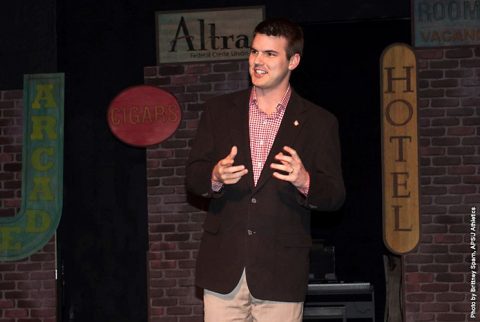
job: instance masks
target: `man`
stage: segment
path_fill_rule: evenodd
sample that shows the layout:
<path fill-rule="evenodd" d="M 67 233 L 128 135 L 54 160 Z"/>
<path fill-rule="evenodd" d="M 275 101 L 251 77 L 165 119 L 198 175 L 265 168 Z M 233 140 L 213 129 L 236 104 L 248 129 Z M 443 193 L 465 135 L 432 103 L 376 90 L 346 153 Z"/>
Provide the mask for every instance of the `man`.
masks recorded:
<path fill-rule="evenodd" d="M 308 279 L 310 238 L 310 210 L 334 210 L 341 206 L 344 198 L 344 186 L 342 180 L 337 120 L 329 112 L 303 99 L 291 89 L 289 81 L 292 71 L 299 65 L 303 48 L 303 33 L 298 25 L 283 19 L 271 19 L 260 23 L 255 29 L 249 59 L 249 71 L 253 87 L 248 90 L 215 98 L 207 103 L 187 165 L 187 189 L 193 193 L 210 199 L 209 210 L 203 226 L 204 231 L 197 260 L 196 281 L 198 286 L 204 289 L 205 322 L 247 321 L 272 322 L 301 321 Z"/>

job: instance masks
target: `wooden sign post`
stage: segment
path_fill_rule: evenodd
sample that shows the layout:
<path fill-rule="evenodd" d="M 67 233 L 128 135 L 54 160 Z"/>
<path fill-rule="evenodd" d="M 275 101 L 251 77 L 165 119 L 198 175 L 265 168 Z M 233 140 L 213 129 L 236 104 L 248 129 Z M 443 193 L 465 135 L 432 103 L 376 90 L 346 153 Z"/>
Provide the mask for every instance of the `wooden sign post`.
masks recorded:
<path fill-rule="evenodd" d="M 419 181 L 418 138 L 417 89 L 416 76 L 416 57 L 410 47 L 404 44 L 394 44 L 385 49 L 381 57 L 382 136 L 383 194 L 383 220 L 384 242 L 388 249 L 396 254 L 404 254 L 413 250 L 418 244 L 420 235 L 419 208 Z"/>

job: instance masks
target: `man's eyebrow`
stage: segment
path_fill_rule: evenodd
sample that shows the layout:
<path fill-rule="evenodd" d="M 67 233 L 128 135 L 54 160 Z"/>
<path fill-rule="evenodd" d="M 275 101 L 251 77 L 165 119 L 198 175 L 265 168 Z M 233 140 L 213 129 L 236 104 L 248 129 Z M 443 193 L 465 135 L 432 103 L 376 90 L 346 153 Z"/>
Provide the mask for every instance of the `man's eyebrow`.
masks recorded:
<path fill-rule="evenodd" d="M 278 54 L 278 51 L 274 50 L 266 50 L 263 52 L 270 54 Z"/>
<path fill-rule="evenodd" d="M 259 50 L 252 46 L 251 45 L 250 50 L 258 51 L 256 52 L 261 52 L 269 54 L 278 54 L 278 51 L 271 49 L 263 51 Z"/>

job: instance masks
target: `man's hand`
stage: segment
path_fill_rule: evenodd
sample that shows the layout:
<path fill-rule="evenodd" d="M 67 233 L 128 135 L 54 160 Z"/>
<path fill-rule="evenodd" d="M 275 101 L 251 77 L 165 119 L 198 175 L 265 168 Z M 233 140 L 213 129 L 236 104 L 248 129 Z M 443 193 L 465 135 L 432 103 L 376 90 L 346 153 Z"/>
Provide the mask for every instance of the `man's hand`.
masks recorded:
<path fill-rule="evenodd" d="M 283 152 L 278 153 L 274 158 L 281 163 L 272 163 L 270 168 L 283 172 L 283 174 L 279 172 L 274 172 L 273 176 L 278 179 L 290 182 L 298 189 L 301 190 L 308 189 L 310 180 L 310 177 L 308 172 L 304 167 L 302 162 L 299 156 L 295 150 L 287 146 L 282 149 L 288 154 L 284 154 Z"/>
<path fill-rule="evenodd" d="M 212 181 L 218 182 L 224 184 L 234 184 L 238 182 L 244 175 L 248 173 L 248 169 L 246 169 L 244 165 L 233 166 L 234 162 L 234 159 L 239 151 L 235 145 L 231 149 L 230 154 L 216 164 L 212 172 Z"/>

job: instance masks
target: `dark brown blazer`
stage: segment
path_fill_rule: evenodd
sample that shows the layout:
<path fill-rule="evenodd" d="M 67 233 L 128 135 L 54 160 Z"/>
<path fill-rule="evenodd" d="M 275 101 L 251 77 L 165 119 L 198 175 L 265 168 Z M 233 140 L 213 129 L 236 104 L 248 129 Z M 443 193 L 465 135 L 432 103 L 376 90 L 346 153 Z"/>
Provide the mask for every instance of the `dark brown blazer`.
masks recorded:
<path fill-rule="evenodd" d="M 344 199 L 344 188 L 341 170 L 340 149 L 337 121 L 334 116 L 325 110 L 305 100 L 293 92 L 277 135 L 258 182 L 254 187 L 249 139 L 248 113 L 250 89 L 216 98 L 207 102 L 187 164 L 187 189 L 194 194 L 210 199 L 209 210 L 203 226 L 204 232 L 197 260 L 196 283 L 200 287 L 221 293 L 230 293 L 237 284 L 245 267 L 249 289 L 255 298 L 279 301 L 304 301 L 309 271 L 309 251 L 311 244 L 309 226 L 311 209 L 322 210 L 334 210 L 341 206 Z M 274 160 L 274 156 L 288 145 L 297 151 L 311 177 L 310 190 L 306 199 L 291 183 L 275 179 L 269 166 Z M 233 145 L 238 147 L 235 165 L 244 165 L 250 170 L 238 183 L 224 186 L 220 192 L 213 192 L 211 188 L 211 173 L 216 163 L 228 155 Z"/>

